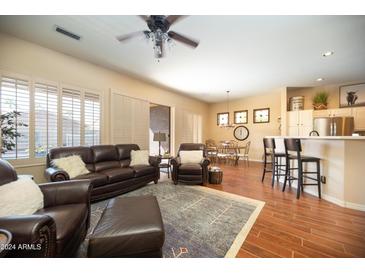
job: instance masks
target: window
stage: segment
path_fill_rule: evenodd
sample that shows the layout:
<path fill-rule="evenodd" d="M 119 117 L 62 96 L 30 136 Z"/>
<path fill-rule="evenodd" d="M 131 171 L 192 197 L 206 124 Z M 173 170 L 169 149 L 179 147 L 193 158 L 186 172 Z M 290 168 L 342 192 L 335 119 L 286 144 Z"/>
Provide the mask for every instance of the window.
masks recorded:
<path fill-rule="evenodd" d="M 229 113 L 227 112 L 223 113 L 218 113 L 217 116 L 217 125 L 219 126 L 223 125 L 227 125 L 229 122 Z"/>
<path fill-rule="evenodd" d="M 77 90 L 63 88 L 62 91 L 62 146 L 79 146 L 81 143 L 81 92 Z"/>
<path fill-rule="evenodd" d="M 101 134 L 100 130 L 101 112 L 101 95 L 82 89 L 65 87 L 61 88 L 56 84 L 46 84 L 46 81 L 33 80 L 28 77 L 14 77 L 0 74 L 0 114 L 10 116 L 1 124 L 0 141 L 0 157 L 7 159 L 24 159 L 45 157 L 50 149 L 60 146 L 66 146 L 93 145 L 100 144 Z M 15 138 L 9 138 L 5 132 L 10 130 L 14 133 Z"/>
<path fill-rule="evenodd" d="M 56 86 L 48 85 L 37 83 L 35 85 L 34 99 L 35 119 L 35 134 L 34 138 L 35 142 L 35 157 L 44 157 L 51 148 L 57 147 L 58 125 L 58 90 Z"/>
<path fill-rule="evenodd" d="M 248 112 L 247 110 L 243 110 L 241 111 L 235 111 L 234 114 L 234 123 L 237 124 L 247 124 L 248 122 Z"/>
<path fill-rule="evenodd" d="M 100 100 L 99 95 L 94 94 L 86 92 L 85 95 L 84 103 L 85 131 L 85 145 L 89 146 L 94 145 L 96 145 L 100 143 Z"/>
<path fill-rule="evenodd" d="M 2 157 L 6 159 L 12 159 L 29 158 L 29 121 L 30 99 L 29 85 L 28 81 L 24 80 L 7 77 L 1 77 L 0 102 L 0 111 L 2 115 L 15 111 L 21 113 L 16 119 L 14 126 L 13 124 L 16 133 L 20 134 L 20 136 L 15 138 L 14 145 L 15 145 L 12 150 L 2 151 Z M 1 136 L 3 141 L 5 140 L 9 141 L 10 139 L 5 136 Z"/>
<path fill-rule="evenodd" d="M 253 116 L 254 120 L 254 123 L 269 123 L 270 121 L 270 109 L 268 108 L 265 108 L 261 109 L 255 109 L 254 112 Z"/>

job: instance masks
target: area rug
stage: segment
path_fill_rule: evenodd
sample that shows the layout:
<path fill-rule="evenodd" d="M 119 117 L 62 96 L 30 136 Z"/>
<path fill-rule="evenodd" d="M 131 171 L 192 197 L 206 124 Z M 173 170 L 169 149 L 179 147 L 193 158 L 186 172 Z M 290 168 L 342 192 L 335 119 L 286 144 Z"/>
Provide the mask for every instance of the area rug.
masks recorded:
<path fill-rule="evenodd" d="M 259 214 L 264 205 L 264 202 L 200 186 L 174 185 L 170 180 L 156 184 L 151 184 L 129 193 L 121 195 L 117 199 L 130 196 L 152 195 L 156 196 L 160 207 L 165 229 L 165 242 L 163 248 L 163 256 L 167 258 L 212 258 L 235 257 Z M 79 252 L 78 257 L 85 257 L 88 243 L 87 239 L 92 233 L 101 216 L 102 213 L 108 202 L 107 200 L 100 202 L 91 205 L 91 223 L 88 235 Z"/>

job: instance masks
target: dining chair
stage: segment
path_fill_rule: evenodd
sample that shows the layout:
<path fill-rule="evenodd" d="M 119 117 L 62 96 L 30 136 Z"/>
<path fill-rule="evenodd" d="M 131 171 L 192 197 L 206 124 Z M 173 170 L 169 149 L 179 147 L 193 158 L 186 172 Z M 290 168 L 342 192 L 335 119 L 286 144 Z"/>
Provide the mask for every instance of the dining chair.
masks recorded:
<path fill-rule="evenodd" d="M 238 165 L 238 161 L 241 159 L 245 161 L 245 164 L 246 162 L 248 167 L 249 165 L 249 153 L 250 149 L 251 141 L 248 141 L 244 147 L 243 150 L 244 150 L 243 153 L 240 153 L 240 150 L 237 154 L 237 163 Z"/>

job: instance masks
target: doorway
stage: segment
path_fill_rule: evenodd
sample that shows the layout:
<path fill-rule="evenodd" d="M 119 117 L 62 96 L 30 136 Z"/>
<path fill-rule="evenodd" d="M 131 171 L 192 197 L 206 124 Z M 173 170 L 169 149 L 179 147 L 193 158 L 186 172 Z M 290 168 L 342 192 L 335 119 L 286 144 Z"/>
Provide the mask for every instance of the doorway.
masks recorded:
<path fill-rule="evenodd" d="M 150 153 L 152 155 L 163 155 L 171 153 L 171 111 L 170 107 L 156 104 L 150 103 L 150 127 L 149 131 Z"/>

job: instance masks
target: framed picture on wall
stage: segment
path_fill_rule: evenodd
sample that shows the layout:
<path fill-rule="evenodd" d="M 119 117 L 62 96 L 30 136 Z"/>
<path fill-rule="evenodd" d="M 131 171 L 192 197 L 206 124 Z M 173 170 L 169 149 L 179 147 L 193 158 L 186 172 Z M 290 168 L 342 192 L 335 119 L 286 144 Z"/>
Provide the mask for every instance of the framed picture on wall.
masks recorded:
<path fill-rule="evenodd" d="M 234 111 L 234 124 L 247 124 L 248 122 L 248 111 L 246 110 L 241 110 L 239 111 Z"/>
<path fill-rule="evenodd" d="M 340 86 L 339 91 L 340 108 L 348 107 L 365 106 L 365 83 L 360 83 L 360 84 Z"/>
<path fill-rule="evenodd" d="M 218 126 L 223 125 L 227 125 L 229 122 L 229 113 L 227 112 L 223 112 L 225 113 L 217 113 L 217 124 Z"/>
<path fill-rule="evenodd" d="M 270 121 L 270 108 L 264 108 L 260 109 L 254 109 L 253 114 L 253 122 L 256 123 L 269 123 Z"/>

